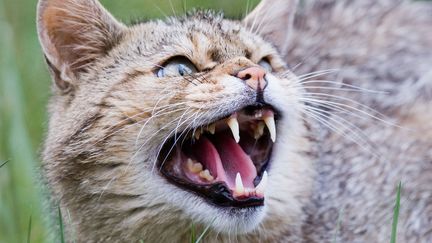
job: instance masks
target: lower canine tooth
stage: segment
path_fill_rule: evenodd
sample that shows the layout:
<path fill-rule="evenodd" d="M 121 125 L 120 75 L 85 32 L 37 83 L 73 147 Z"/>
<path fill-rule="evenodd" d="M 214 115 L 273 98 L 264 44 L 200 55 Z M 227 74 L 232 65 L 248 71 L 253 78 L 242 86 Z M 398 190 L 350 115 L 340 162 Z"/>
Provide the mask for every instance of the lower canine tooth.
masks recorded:
<path fill-rule="evenodd" d="M 199 175 L 202 178 L 206 180 L 211 182 L 212 180 L 213 182 L 214 178 L 210 173 L 209 170 L 206 169 L 206 170 L 200 172 Z"/>
<path fill-rule="evenodd" d="M 245 189 L 242 182 L 241 174 L 239 173 L 237 173 L 235 181 L 235 188 L 234 193 L 233 193 L 235 197 L 242 196 L 245 194 Z"/>
<path fill-rule="evenodd" d="M 259 183 L 255 189 L 255 192 L 257 196 L 264 197 L 265 189 L 267 185 L 268 177 L 267 171 L 264 171 L 263 176 L 260 183 Z"/>

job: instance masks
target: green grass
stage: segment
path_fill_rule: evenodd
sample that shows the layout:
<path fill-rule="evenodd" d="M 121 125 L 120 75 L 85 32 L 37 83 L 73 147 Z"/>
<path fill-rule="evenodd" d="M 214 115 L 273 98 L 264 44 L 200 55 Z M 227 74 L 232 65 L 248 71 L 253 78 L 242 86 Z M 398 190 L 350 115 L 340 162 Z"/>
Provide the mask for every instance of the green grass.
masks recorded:
<path fill-rule="evenodd" d="M 30 215 L 28 227 L 27 240 L 26 242 L 29 243 L 31 242 L 31 238 L 32 222 L 32 215 Z"/>
<path fill-rule="evenodd" d="M 35 26 L 37 0 L 0 0 L 0 243 L 30 242 L 35 243 L 48 241 L 48 233 L 55 230 L 49 230 L 48 225 L 55 225 L 59 222 L 49 222 L 44 215 L 42 190 L 37 179 L 41 147 L 47 124 L 46 104 L 50 94 L 50 79 L 43 58 L 37 38 Z M 249 8 L 256 4 L 259 0 L 242 0 L 238 1 L 224 0 L 217 1 L 197 0 L 173 0 L 169 1 L 145 0 L 100 0 L 119 19 L 127 23 L 135 19 L 162 17 L 164 15 L 174 15 L 173 9 L 178 16 L 191 7 L 224 9 L 227 16 L 238 17 L 243 15 L 249 2 Z"/>
<path fill-rule="evenodd" d="M 3 162 L 1 165 L 0 163 L 0 168 L 1 168 L 6 165 L 9 161 L 7 161 Z"/>
<path fill-rule="evenodd" d="M 202 241 L 206 236 L 207 233 L 210 229 L 215 220 L 214 218 L 211 223 L 206 227 L 198 237 L 196 237 L 196 227 L 194 223 L 192 223 L 191 228 L 191 234 L 190 243 L 198 243 Z"/>
<path fill-rule="evenodd" d="M 60 206 L 58 206 L 58 217 L 59 225 L 60 233 L 59 231 L 60 241 L 62 243 L 66 242 L 65 241 L 64 229 L 63 220 L 62 214 Z"/>
<path fill-rule="evenodd" d="M 392 225 L 391 238 L 390 243 L 396 243 L 397 233 L 397 229 L 399 217 L 400 207 L 400 203 L 401 191 L 402 183 L 400 182 L 397 188 L 397 192 L 393 214 L 393 220 Z"/>
<path fill-rule="evenodd" d="M 337 219 L 336 226 L 334 231 L 333 238 L 332 242 L 335 243 L 337 243 L 338 236 L 340 231 L 341 223 L 342 225 L 342 220 L 344 212 L 343 208 L 339 210 L 338 218 Z"/>

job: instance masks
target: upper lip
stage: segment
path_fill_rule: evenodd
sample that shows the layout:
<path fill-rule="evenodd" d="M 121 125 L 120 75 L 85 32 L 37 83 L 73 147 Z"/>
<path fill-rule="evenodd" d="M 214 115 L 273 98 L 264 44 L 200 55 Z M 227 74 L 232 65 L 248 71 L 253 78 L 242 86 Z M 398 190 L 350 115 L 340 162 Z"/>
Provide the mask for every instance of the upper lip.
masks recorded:
<path fill-rule="evenodd" d="M 212 123 L 202 125 L 184 133 L 183 138 L 165 143 L 159 161 L 161 172 L 168 180 L 182 187 L 202 196 L 218 206 L 246 207 L 263 205 L 265 187 L 267 183 L 267 169 L 271 153 L 272 143 L 276 142 L 276 121 L 279 115 L 272 106 L 259 104 L 255 106 L 248 106 Z M 181 142 L 176 144 L 177 140 Z"/>

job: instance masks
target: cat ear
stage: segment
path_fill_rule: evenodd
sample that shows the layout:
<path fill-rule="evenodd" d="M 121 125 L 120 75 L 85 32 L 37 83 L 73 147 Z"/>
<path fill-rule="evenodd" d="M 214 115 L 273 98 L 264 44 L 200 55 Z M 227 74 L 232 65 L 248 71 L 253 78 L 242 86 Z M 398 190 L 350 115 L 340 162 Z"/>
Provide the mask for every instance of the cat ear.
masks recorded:
<path fill-rule="evenodd" d="M 63 90 L 71 88 L 79 77 L 80 73 L 93 61 L 107 53 L 120 39 L 124 30 L 126 27 L 120 23 L 96 0 L 39 0 L 37 18 L 37 24 L 39 39 L 51 72 L 58 87 Z"/>
<path fill-rule="evenodd" d="M 293 27 L 293 23 L 298 4 L 298 0 L 262 0 L 260 4 L 249 14 L 246 17 L 243 21 L 252 31 L 256 31 L 260 34 L 267 40 L 274 44 L 284 55 L 289 44 L 289 40 Z"/>

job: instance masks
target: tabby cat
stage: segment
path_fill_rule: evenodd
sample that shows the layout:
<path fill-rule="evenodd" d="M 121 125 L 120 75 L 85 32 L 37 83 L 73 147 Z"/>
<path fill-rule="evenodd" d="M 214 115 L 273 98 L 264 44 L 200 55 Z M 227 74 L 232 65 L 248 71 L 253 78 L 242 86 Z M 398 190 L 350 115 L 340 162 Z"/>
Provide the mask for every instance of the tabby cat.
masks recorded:
<path fill-rule="evenodd" d="M 210 11 L 193 11 L 184 16 L 127 25 L 119 22 L 95 0 L 39 0 L 37 21 L 39 38 L 53 81 L 49 126 L 43 154 L 43 175 L 52 195 L 53 208 L 59 205 L 63 213 L 67 240 L 74 242 L 190 242 L 192 224 L 198 233 L 209 227 L 205 242 L 387 242 L 390 238 L 392 213 L 398 181 L 403 183 L 398 235 L 399 242 L 432 242 L 432 70 L 432 4 L 425 2 L 354 0 L 264 0 L 241 21 L 224 19 L 221 14 Z"/>

